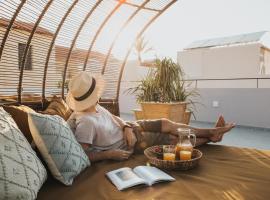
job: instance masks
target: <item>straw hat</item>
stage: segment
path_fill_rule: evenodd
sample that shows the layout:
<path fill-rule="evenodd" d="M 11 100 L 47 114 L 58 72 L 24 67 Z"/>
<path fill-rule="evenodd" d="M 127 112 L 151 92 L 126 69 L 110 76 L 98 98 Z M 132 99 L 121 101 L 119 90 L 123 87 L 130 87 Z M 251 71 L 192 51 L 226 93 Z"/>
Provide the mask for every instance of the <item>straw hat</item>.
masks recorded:
<path fill-rule="evenodd" d="M 103 92 L 105 84 L 105 82 L 101 75 L 95 75 L 85 71 L 81 72 L 72 78 L 69 83 L 69 91 L 66 99 L 67 103 L 72 110 L 77 111 L 82 111 L 96 104 L 101 96 Z"/>

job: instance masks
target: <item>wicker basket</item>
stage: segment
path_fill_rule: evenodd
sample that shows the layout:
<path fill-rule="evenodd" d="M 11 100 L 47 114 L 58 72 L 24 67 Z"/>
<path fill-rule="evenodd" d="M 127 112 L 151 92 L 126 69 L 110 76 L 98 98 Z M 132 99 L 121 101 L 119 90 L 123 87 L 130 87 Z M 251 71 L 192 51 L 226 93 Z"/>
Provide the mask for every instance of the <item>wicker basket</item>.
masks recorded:
<path fill-rule="evenodd" d="M 184 119 L 184 115 L 186 108 L 187 103 L 186 102 L 168 103 L 148 102 L 141 102 L 142 111 L 143 111 L 145 120 L 146 119 L 156 119 L 165 118 L 174 121 L 174 122 L 183 123 Z"/>
<path fill-rule="evenodd" d="M 139 109 L 133 109 L 132 111 L 134 112 L 136 120 L 140 120 L 145 119 L 143 111 Z"/>
<path fill-rule="evenodd" d="M 144 152 L 145 156 L 149 159 L 149 162 L 159 168 L 171 170 L 187 170 L 195 168 L 199 163 L 200 160 L 202 156 L 202 152 L 197 149 L 193 149 L 192 155 L 192 159 L 190 160 L 179 160 L 171 161 L 163 160 L 161 157 L 161 152 L 163 148 L 163 145 L 157 145 L 159 146 L 154 146 L 147 148 Z"/>
<path fill-rule="evenodd" d="M 191 112 L 189 111 L 185 111 L 184 116 L 182 123 L 185 124 L 189 125 L 188 124 L 190 123 L 191 116 Z"/>

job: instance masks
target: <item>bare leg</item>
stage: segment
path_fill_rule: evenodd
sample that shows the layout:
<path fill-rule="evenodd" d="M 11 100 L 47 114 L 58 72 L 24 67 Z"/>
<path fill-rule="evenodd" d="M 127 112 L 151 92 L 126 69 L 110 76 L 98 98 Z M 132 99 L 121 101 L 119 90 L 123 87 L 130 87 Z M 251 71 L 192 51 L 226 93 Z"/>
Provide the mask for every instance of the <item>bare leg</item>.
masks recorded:
<path fill-rule="evenodd" d="M 207 138 L 198 138 L 197 137 L 195 146 L 198 147 L 196 146 L 201 146 L 201 145 L 209 143 L 211 141 Z"/>
<path fill-rule="evenodd" d="M 174 135 L 177 136 L 177 129 L 180 128 L 189 128 L 193 130 L 196 135 L 197 138 L 204 138 L 208 139 L 213 142 L 217 142 L 221 140 L 223 135 L 224 134 L 229 131 L 234 127 L 235 127 L 235 124 L 232 123 L 226 124 L 222 127 L 208 128 L 202 129 L 204 128 L 198 128 L 192 127 L 188 125 L 178 123 L 171 121 L 167 119 L 162 119 L 162 132 L 169 133 Z M 221 120 L 219 118 L 218 122 L 223 120 Z M 218 124 L 222 124 L 223 126 L 223 122 Z M 222 115 L 220 118 L 222 117 L 223 119 Z"/>

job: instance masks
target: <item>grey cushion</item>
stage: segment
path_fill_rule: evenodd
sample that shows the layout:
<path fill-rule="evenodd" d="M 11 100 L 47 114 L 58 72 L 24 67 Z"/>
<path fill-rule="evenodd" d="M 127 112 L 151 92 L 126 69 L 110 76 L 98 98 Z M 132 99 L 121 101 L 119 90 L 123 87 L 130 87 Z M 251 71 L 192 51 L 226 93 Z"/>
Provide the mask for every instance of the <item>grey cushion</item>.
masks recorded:
<path fill-rule="evenodd" d="M 76 140 L 74 135 L 67 123 L 60 117 L 55 115 L 54 116 L 36 113 L 29 113 L 28 116 L 30 130 L 35 143 L 43 158 L 47 164 L 52 174 L 56 179 L 60 181 L 66 185 L 71 185 L 75 177 L 83 170 L 91 164 L 87 156 L 81 146 Z"/>
<path fill-rule="evenodd" d="M 27 200 L 32 199 L 36 199 L 38 191 L 46 179 L 47 178 L 47 174 L 46 170 L 39 159 L 36 154 L 31 147 L 27 140 L 18 128 L 16 124 L 12 118 L 4 109 L 0 107 L 0 199 L 23 199 Z"/>

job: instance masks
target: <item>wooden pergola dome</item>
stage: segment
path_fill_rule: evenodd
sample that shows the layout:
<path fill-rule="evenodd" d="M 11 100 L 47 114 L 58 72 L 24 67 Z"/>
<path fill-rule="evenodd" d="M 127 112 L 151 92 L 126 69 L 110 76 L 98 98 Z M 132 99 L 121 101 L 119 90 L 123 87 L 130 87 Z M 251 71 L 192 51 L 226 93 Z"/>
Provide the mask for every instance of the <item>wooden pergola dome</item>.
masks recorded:
<path fill-rule="evenodd" d="M 127 60 L 131 52 L 134 43 L 146 30 L 161 14 L 173 4 L 177 0 L 6 0 L 0 2 L 0 96 L 2 103 L 12 99 L 17 103 L 22 104 L 26 98 L 30 96 L 35 97 L 35 100 L 41 103 L 54 94 L 60 95 L 65 98 L 67 81 L 74 75 L 83 70 L 103 74 L 107 83 L 107 86 L 102 99 L 110 99 L 117 103 L 118 99 L 122 74 Z"/>

